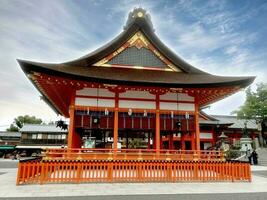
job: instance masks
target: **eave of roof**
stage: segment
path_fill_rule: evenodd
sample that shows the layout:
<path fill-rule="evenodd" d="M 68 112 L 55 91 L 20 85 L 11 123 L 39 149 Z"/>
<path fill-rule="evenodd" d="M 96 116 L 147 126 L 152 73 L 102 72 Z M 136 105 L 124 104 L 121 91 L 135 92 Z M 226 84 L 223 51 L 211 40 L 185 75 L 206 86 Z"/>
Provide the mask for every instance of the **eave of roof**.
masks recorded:
<path fill-rule="evenodd" d="M 20 137 L 21 135 L 21 133 L 17 132 L 12 132 L 4 131 L 0 131 L 0 137 Z"/>
<path fill-rule="evenodd" d="M 210 87 L 238 86 L 242 88 L 247 86 L 252 83 L 255 78 L 256 77 L 250 76 L 243 77 L 217 76 L 209 74 L 193 74 L 173 72 L 164 71 L 146 70 L 145 74 L 144 71 L 139 69 L 110 68 L 102 67 L 97 67 L 93 66 L 89 67 L 79 66 L 74 66 L 62 64 L 54 64 L 40 63 L 22 60 L 17 60 L 25 73 L 28 74 L 35 72 L 44 73 L 50 75 L 55 75 L 63 77 L 70 78 L 75 80 L 92 81 L 97 82 L 114 84 L 137 85 L 147 85 L 171 87 L 197 88 Z"/>
<path fill-rule="evenodd" d="M 21 133 L 35 133 L 39 132 L 50 133 L 65 133 L 69 132 L 67 130 L 63 130 L 55 125 L 36 124 L 25 124 L 20 130 Z"/>

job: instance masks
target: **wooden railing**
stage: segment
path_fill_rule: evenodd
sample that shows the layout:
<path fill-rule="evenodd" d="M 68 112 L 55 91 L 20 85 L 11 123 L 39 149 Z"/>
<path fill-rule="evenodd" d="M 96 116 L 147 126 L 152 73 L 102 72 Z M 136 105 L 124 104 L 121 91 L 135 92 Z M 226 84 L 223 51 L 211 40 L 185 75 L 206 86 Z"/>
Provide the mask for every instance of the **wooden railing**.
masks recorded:
<path fill-rule="evenodd" d="M 215 161 L 157 161 L 144 161 L 138 160 L 134 161 L 126 160 L 121 161 L 117 160 L 107 161 L 109 160 L 88 160 L 78 161 L 80 160 L 65 161 L 61 160 L 55 161 L 49 160 L 51 161 L 36 161 L 20 162 L 19 164 L 17 180 L 17 185 L 23 184 L 36 183 L 42 184 L 47 183 L 70 183 L 93 182 L 166 182 L 189 181 L 199 181 L 203 182 L 210 181 L 251 181 L 251 175 L 250 166 L 248 163 Z"/>
<path fill-rule="evenodd" d="M 47 149 L 44 153 L 44 160 L 141 160 L 145 161 L 152 160 L 161 160 L 182 161 L 180 160 L 189 161 L 205 160 L 208 161 L 224 161 L 224 156 L 223 152 L 219 151 L 207 151 L 203 150 L 199 151 L 193 150 L 163 150 L 157 151 L 154 149 L 148 150 L 150 149 L 121 149 L 117 150 L 111 149 L 87 149 L 81 148 L 83 149 Z"/>
<path fill-rule="evenodd" d="M 40 164 L 41 162 L 41 158 L 35 158 L 37 159 L 25 160 L 20 160 L 19 164 L 18 165 L 17 182 L 17 186 L 19 184 L 21 180 L 27 181 L 27 183 L 38 183 L 39 180 L 41 176 L 42 172 L 42 168 Z"/>

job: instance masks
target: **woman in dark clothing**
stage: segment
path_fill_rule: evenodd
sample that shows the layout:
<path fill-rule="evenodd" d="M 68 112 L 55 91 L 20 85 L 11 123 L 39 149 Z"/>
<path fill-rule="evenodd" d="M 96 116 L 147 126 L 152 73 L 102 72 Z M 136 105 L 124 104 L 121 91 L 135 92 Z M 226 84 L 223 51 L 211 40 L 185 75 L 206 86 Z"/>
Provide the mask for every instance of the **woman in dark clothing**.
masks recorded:
<path fill-rule="evenodd" d="M 258 155 L 256 151 L 254 150 L 253 149 L 252 156 L 253 164 L 256 165 L 258 164 Z"/>

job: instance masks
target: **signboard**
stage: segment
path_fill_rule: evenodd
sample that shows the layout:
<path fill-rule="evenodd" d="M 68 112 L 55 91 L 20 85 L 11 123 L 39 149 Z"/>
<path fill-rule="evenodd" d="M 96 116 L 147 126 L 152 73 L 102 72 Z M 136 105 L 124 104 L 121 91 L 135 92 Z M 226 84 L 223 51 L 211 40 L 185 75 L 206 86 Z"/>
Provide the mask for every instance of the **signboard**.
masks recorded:
<path fill-rule="evenodd" d="M 91 137 L 84 140 L 84 148 L 95 148 L 95 138 L 93 137 Z"/>

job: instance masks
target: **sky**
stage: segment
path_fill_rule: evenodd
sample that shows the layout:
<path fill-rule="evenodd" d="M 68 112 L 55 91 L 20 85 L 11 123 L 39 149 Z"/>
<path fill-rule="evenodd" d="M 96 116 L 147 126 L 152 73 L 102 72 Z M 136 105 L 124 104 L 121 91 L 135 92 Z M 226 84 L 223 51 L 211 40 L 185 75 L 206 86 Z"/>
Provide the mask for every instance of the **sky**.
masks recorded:
<path fill-rule="evenodd" d="M 37 116 L 46 122 L 61 119 L 40 99 L 40 95 L 24 74 L 16 61 L 17 58 L 41 62 L 59 63 L 69 61 L 84 55 L 107 43 L 123 30 L 129 12 L 136 7 L 141 7 L 147 10 L 151 16 L 156 33 L 163 42 L 178 55 L 189 63 L 200 69 L 216 75 L 239 76 L 257 76 L 252 88 L 256 89 L 256 84 L 260 82 L 266 82 L 267 68 L 267 0 L 149 0 L 145 1 L 121 0 L 0 0 L 0 126 L 0 130 L 6 129 L 16 116 L 25 114 Z M 211 105 L 205 112 L 212 114 L 230 114 L 245 102 L 245 94 L 244 90 Z"/>

